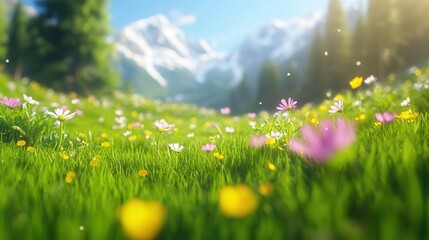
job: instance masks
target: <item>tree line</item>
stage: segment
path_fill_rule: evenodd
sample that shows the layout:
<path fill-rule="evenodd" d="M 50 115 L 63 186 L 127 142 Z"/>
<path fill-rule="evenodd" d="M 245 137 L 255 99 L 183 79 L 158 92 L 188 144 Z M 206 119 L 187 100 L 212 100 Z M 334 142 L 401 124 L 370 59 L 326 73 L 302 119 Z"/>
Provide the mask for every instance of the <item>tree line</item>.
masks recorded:
<path fill-rule="evenodd" d="M 330 0 L 327 11 L 325 21 L 315 27 L 309 46 L 287 61 L 282 65 L 272 61 L 267 61 L 262 65 L 258 80 L 258 89 L 255 96 L 249 97 L 247 83 L 242 83 L 231 91 L 233 104 L 244 110 L 254 110 L 263 103 L 259 109 L 271 109 L 278 104 L 279 100 L 288 96 L 292 96 L 302 102 L 318 101 L 323 99 L 327 91 L 334 93 L 349 87 L 348 83 L 355 76 L 367 77 L 373 75 L 382 81 L 390 73 L 401 71 L 411 66 L 421 64 L 429 59 L 429 19 L 426 12 L 429 7 L 429 0 L 368 0 L 365 5 L 361 5 L 358 11 L 350 12 L 343 7 L 341 0 Z M 236 98 L 245 97 L 248 105 L 242 107 Z"/>
<path fill-rule="evenodd" d="M 19 2 L 14 6 L 10 19 L 7 18 L 5 0 L 0 0 L 0 59 L 5 59 L 4 70 L 16 79 L 26 76 L 56 90 L 63 91 L 71 91 L 81 94 L 108 92 L 118 85 L 118 76 L 112 63 L 113 45 L 108 42 L 109 30 L 107 10 L 107 0 L 36 0 L 38 15 L 30 17 L 24 11 L 23 5 Z"/>

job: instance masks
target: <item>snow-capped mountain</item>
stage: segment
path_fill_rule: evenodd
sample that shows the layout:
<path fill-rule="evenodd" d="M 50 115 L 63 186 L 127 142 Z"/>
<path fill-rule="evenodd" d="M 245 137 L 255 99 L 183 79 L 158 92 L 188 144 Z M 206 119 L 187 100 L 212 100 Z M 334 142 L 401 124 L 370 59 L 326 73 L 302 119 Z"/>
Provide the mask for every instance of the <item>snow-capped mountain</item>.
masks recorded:
<path fill-rule="evenodd" d="M 183 31 L 174 25 L 164 15 L 157 15 L 135 22 L 121 30 L 116 38 L 116 45 L 119 55 L 118 66 L 121 72 L 124 83 L 135 91 L 150 97 L 160 97 L 173 96 L 180 100 L 197 103 L 213 107 L 228 103 L 227 93 L 229 89 L 239 83 L 243 72 L 248 72 L 251 89 L 256 89 L 256 84 L 259 68 L 263 62 L 269 59 L 274 60 L 280 64 L 309 43 L 309 34 L 321 17 L 320 15 L 313 15 L 287 22 L 274 20 L 251 34 L 229 54 L 223 54 L 213 51 L 207 42 L 203 40 L 191 40 L 187 38 Z"/>

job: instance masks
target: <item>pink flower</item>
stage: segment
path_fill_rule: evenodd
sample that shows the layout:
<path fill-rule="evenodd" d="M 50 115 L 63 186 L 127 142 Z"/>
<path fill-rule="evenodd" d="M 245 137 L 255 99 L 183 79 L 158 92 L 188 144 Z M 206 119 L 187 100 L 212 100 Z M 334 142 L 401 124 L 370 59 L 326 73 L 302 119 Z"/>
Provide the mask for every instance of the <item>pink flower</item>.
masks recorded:
<path fill-rule="evenodd" d="M 383 113 L 376 113 L 375 116 L 378 121 L 382 123 L 388 123 L 392 122 L 395 118 L 396 117 L 396 113 L 385 112 Z"/>
<path fill-rule="evenodd" d="M 12 98 L 4 97 L 0 102 L 2 104 L 12 109 L 13 108 L 15 108 L 21 105 L 20 99 L 18 98 Z"/>
<path fill-rule="evenodd" d="M 335 127 L 329 119 L 323 120 L 318 126 L 318 130 L 314 130 L 308 125 L 304 125 L 301 130 L 301 133 L 305 142 L 300 141 L 293 139 L 290 144 L 290 148 L 293 152 L 305 155 L 306 156 L 316 163 L 321 163 L 325 162 L 338 151 L 352 144 L 355 139 L 355 129 L 353 125 L 346 122 L 346 120 L 340 118 L 336 120 L 336 125 Z"/>
<path fill-rule="evenodd" d="M 249 113 L 247 114 L 248 118 L 252 119 L 256 118 L 256 113 Z"/>
<path fill-rule="evenodd" d="M 223 115 L 227 115 L 231 113 L 231 111 L 229 107 L 225 107 L 220 109 L 220 113 Z"/>
<path fill-rule="evenodd" d="M 289 97 L 287 103 L 285 99 L 281 99 L 281 102 L 277 108 L 278 112 L 281 113 L 287 110 L 289 110 L 296 107 L 297 103 L 298 102 Z"/>
<path fill-rule="evenodd" d="M 267 140 L 267 137 L 263 135 L 255 135 L 250 138 L 250 143 L 249 141 L 250 146 L 257 148 L 264 146 Z"/>
<path fill-rule="evenodd" d="M 205 152 L 209 152 L 213 151 L 216 147 L 216 145 L 212 144 L 206 144 L 202 146 L 201 150 Z"/>

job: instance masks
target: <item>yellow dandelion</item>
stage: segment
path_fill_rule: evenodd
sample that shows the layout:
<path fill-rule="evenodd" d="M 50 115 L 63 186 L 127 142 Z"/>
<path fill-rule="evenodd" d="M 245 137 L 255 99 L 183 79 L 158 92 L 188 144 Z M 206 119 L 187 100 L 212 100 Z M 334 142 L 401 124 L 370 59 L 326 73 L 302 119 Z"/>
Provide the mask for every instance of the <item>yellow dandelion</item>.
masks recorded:
<path fill-rule="evenodd" d="M 91 160 L 89 164 L 91 167 L 95 167 L 99 165 L 100 160 L 96 159 L 92 159 L 94 160 Z"/>
<path fill-rule="evenodd" d="M 334 97 L 334 101 L 344 100 L 344 96 L 340 93 L 339 93 Z"/>
<path fill-rule="evenodd" d="M 134 128 L 133 124 L 129 123 L 128 125 L 127 123 L 127 128 L 128 130 L 132 130 Z"/>
<path fill-rule="evenodd" d="M 271 162 L 268 163 L 268 168 L 272 171 L 276 171 L 276 166 Z"/>
<path fill-rule="evenodd" d="M 317 118 L 313 117 L 314 118 L 311 118 L 310 122 L 315 125 L 319 124 L 319 120 Z"/>
<path fill-rule="evenodd" d="M 398 116 L 395 117 L 402 119 L 411 120 L 417 118 L 419 114 L 418 112 L 412 112 L 410 109 L 409 111 L 405 111 L 401 112 Z"/>
<path fill-rule="evenodd" d="M 377 121 L 377 122 L 374 123 L 374 126 L 379 127 L 383 124 L 382 123 Z"/>
<path fill-rule="evenodd" d="M 268 137 L 266 141 L 266 145 L 273 146 L 276 142 L 275 138 L 271 137 Z"/>
<path fill-rule="evenodd" d="M 274 190 L 274 186 L 270 183 L 265 183 L 261 185 L 260 185 L 259 189 L 259 193 L 264 196 L 267 196 L 271 194 Z"/>
<path fill-rule="evenodd" d="M 65 177 L 65 182 L 69 184 L 73 182 L 72 181 L 76 178 L 76 174 L 72 171 L 71 171 L 67 172 L 67 173 Z"/>
<path fill-rule="evenodd" d="M 363 82 L 363 78 L 361 77 L 356 77 L 352 79 L 349 83 L 349 84 L 352 89 L 356 89 L 360 87 L 361 86 Z"/>
<path fill-rule="evenodd" d="M 131 143 L 132 142 L 137 140 L 137 136 L 136 135 L 132 135 L 128 137 L 128 139 Z"/>
<path fill-rule="evenodd" d="M 224 155 L 218 152 L 213 152 L 212 154 L 216 159 L 223 160 L 224 159 Z"/>
<path fill-rule="evenodd" d="M 118 214 L 119 219 L 122 225 L 123 230 L 128 237 L 132 239 L 141 239 L 146 240 L 155 239 L 162 228 L 167 212 L 163 204 L 155 201 L 145 201 L 138 199 L 132 199 L 128 201 L 119 209 Z"/>
<path fill-rule="evenodd" d="M 111 143 L 107 141 L 105 141 L 101 143 L 101 146 L 104 147 L 110 147 L 111 145 Z"/>
<path fill-rule="evenodd" d="M 67 153 L 63 152 L 60 152 L 60 157 L 64 160 L 68 160 L 70 157 Z"/>
<path fill-rule="evenodd" d="M 28 152 L 34 153 L 36 150 L 34 147 L 30 146 L 28 146 L 27 149 Z"/>
<path fill-rule="evenodd" d="M 144 169 L 142 169 L 138 171 L 138 175 L 142 177 L 146 177 L 149 173 L 148 170 Z"/>
<path fill-rule="evenodd" d="M 237 218 L 241 218 L 246 216 L 250 214 L 256 210 L 259 204 L 259 200 L 252 190 L 247 185 L 242 184 L 234 186 L 226 186 L 221 189 L 219 193 L 219 205 L 220 209 L 225 216 Z"/>
<path fill-rule="evenodd" d="M 323 112 L 327 111 L 329 106 L 325 104 L 321 104 L 320 106 L 319 104 L 319 110 Z"/>
<path fill-rule="evenodd" d="M 358 121 L 364 121 L 366 117 L 365 114 L 360 114 L 359 116 L 355 117 L 355 120 Z"/>
<path fill-rule="evenodd" d="M 26 141 L 24 140 L 21 140 L 17 141 L 16 145 L 20 147 L 21 147 L 26 145 Z"/>

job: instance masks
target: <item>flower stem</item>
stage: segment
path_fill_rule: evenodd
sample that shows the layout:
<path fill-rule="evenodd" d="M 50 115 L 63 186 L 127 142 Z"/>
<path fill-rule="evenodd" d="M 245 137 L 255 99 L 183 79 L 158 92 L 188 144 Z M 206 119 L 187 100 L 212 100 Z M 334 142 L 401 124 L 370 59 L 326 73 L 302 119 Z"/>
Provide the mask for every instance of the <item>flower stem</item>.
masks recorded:
<path fill-rule="evenodd" d="M 60 131 L 59 142 L 57 148 L 57 150 L 60 150 L 62 146 L 64 134 L 64 128 L 63 123 L 64 122 L 60 121 Z"/>

